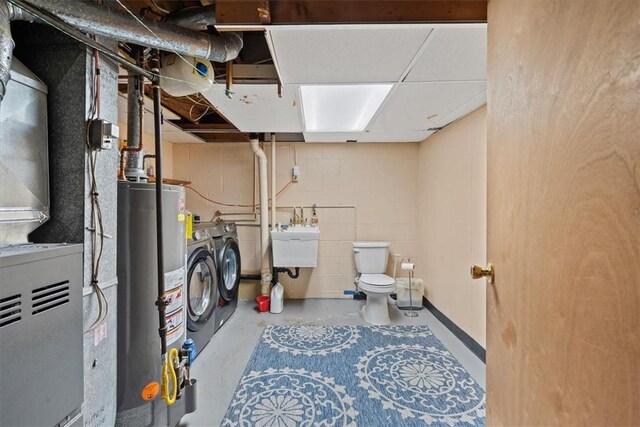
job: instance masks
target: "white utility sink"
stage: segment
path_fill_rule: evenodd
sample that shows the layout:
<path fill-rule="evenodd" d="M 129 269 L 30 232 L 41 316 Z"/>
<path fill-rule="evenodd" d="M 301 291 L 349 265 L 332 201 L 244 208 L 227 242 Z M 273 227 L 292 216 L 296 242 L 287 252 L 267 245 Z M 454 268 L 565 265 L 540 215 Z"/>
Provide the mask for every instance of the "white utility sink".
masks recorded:
<path fill-rule="evenodd" d="M 271 231 L 273 258 L 274 267 L 316 267 L 317 263 L 319 228 L 315 226 L 308 226 L 296 225 L 280 231 L 275 229 Z"/>

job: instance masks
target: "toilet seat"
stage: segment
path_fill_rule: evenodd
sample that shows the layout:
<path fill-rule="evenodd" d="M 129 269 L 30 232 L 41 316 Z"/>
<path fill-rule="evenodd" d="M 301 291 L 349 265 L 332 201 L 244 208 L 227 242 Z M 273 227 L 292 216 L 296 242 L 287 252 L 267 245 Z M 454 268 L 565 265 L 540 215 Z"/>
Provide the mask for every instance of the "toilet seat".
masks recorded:
<path fill-rule="evenodd" d="M 384 274 L 362 274 L 360 277 L 360 282 L 365 283 L 372 286 L 386 286 L 395 284 L 395 280 L 391 277 Z"/>
<path fill-rule="evenodd" d="M 362 291 L 366 292 L 375 293 L 392 293 L 395 289 L 395 280 L 387 275 L 381 274 L 362 274 L 359 281 L 359 287 Z"/>

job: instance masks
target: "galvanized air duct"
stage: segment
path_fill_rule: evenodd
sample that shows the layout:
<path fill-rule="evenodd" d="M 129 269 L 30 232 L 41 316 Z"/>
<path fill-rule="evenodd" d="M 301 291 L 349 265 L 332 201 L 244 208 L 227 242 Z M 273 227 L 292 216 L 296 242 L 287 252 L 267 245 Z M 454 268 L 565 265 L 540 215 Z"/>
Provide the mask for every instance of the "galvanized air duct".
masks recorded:
<path fill-rule="evenodd" d="M 191 7 L 179 10 L 167 16 L 163 21 L 185 28 L 193 30 L 205 30 L 210 26 L 215 25 L 215 5 L 200 6 Z"/>
<path fill-rule="evenodd" d="M 213 35 L 180 27 L 174 24 L 165 22 L 158 22 L 143 18 L 139 18 L 148 29 L 141 25 L 135 17 L 125 12 L 102 5 L 71 0 L 25 0 L 30 4 L 54 15 L 76 28 L 87 33 L 112 39 L 185 55 L 208 59 L 217 62 L 225 62 L 236 58 L 243 45 L 241 33 L 223 33 L 219 35 Z"/>
<path fill-rule="evenodd" d="M 10 21 L 17 20 L 27 20 L 32 22 L 33 18 L 22 10 L 8 3 L 4 0 L 0 0 L 0 103 L 4 97 L 6 90 L 6 86 L 10 78 L 10 73 L 12 54 L 14 47 L 14 42 L 11 35 L 10 26 Z"/>

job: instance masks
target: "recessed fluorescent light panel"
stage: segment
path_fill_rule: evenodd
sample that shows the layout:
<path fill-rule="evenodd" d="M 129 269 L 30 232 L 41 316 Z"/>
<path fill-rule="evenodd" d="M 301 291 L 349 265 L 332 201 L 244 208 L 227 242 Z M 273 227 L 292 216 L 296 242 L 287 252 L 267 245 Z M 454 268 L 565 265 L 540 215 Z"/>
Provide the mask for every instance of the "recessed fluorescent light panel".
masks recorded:
<path fill-rule="evenodd" d="M 353 132 L 364 131 L 371 119 L 382 103 L 392 87 L 392 84 L 376 84 L 372 85 L 300 85 L 302 100 L 306 132 Z"/>

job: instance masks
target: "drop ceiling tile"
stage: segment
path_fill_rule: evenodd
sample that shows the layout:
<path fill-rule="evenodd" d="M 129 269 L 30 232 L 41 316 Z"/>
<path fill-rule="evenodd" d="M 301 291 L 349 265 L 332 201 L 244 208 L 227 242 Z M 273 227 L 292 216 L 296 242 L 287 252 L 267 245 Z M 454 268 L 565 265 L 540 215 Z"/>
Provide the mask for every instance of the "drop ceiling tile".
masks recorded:
<path fill-rule="evenodd" d="M 267 36 L 272 48 L 282 82 L 286 84 L 341 83 L 372 83 L 395 82 L 400 78 L 432 30 L 432 26 L 414 25 L 369 25 L 281 27 L 269 28 Z"/>
<path fill-rule="evenodd" d="M 163 141 L 171 143 L 205 143 L 201 138 L 196 137 L 189 133 L 180 130 L 170 129 L 165 129 L 163 124 Z"/>
<path fill-rule="evenodd" d="M 477 24 L 452 27 L 438 27 L 432 32 L 424 50 L 405 78 L 405 82 L 455 81 L 468 80 L 487 80 L 487 31 L 486 24 Z"/>
<path fill-rule="evenodd" d="M 364 133 L 364 135 L 357 142 L 418 142 L 425 139 L 434 132 L 428 131 L 422 131 L 400 130 L 396 131 L 389 129 L 385 130 L 372 130 Z"/>
<path fill-rule="evenodd" d="M 316 143 L 337 143 L 350 141 L 355 142 L 417 142 L 423 140 L 433 133 L 428 131 L 378 130 L 379 131 L 357 132 L 352 133 L 332 132 L 310 132 L 304 133 L 305 142 Z"/>
<path fill-rule="evenodd" d="M 445 125 L 443 119 L 452 117 L 452 113 L 486 90 L 486 82 L 439 82 L 435 83 L 403 83 L 398 85 L 390 95 L 373 121 L 369 126 L 369 131 L 422 132 L 427 132 L 429 128 Z"/>
<path fill-rule="evenodd" d="M 234 85 L 232 89 L 233 93 L 231 100 L 224 94 L 224 85 L 215 85 L 207 91 L 202 93 L 224 117 L 232 123 L 242 132 L 301 132 L 303 129 L 301 108 L 297 88 L 292 86 L 283 86 L 282 97 L 279 98 L 277 85 L 262 85 L 248 84 L 246 85 Z"/>
<path fill-rule="evenodd" d="M 452 122 L 469 114 L 487 103 L 487 95 L 486 90 L 482 92 L 462 105 L 448 115 L 444 117 L 436 123 L 435 123 L 434 127 L 441 127 L 446 125 Z"/>
<path fill-rule="evenodd" d="M 304 141 L 310 143 L 335 143 L 346 142 L 352 140 L 356 140 L 364 134 L 364 132 L 304 132 Z"/>

